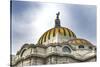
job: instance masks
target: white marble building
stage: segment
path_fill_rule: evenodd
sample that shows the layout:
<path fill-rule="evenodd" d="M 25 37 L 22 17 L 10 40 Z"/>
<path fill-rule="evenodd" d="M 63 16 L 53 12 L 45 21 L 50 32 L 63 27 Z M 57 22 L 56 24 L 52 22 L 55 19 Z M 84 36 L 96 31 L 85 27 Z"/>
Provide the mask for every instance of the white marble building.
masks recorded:
<path fill-rule="evenodd" d="M 37 43 L 38 44 L 24 44 L 21 48 L 16 54 L 15 56 L 13 55 L 11 55 L 11 66 L 14 67 L 18 67 L 29 66 L 33 65 L 54 64 L 62 64 L 73 63 L 88 62 L 92 62 L 96 61 L 96 46 L 95 46 L 88 41 L 84 39 L 80 38 L 77 38 L 74 32 L 73 32 L 69 29 L 65 27 L 63 27 L 60 25 L 59 12 L 57 13 L 57 17 L 55 21 L 55 27 L 50 29 L 50 30 L 47 31 L 42 35 Z"/>

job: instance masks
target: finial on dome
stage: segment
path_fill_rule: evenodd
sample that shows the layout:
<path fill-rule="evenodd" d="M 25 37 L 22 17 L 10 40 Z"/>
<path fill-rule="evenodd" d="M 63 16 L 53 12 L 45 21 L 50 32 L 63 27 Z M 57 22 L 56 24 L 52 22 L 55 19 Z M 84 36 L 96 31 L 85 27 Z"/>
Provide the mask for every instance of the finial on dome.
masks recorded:
<path fill-rule="evenodd" d="M 55 14 L 57 15 L 57 16 L 55 20 L 55 27 L 60 27 L 60 19 L 59 18 L 60 12 L 59 12 Z"/>

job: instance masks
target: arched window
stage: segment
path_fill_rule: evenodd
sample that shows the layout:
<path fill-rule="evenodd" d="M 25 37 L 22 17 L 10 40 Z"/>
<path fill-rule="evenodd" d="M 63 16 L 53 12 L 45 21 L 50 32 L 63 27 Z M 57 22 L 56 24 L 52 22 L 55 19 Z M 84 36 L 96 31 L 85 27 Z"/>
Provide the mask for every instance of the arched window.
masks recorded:
<path fill-rule="evenodd" d="M 79 48 L 84 48 L 84 46 L 82 45 L 80 45 Z"/>
<path fill-rule="evenodd" d="M 67 52 L 71 53 L 71 49 L 69 47 L 65 46 L 63 48 L 63 52 Z"/>

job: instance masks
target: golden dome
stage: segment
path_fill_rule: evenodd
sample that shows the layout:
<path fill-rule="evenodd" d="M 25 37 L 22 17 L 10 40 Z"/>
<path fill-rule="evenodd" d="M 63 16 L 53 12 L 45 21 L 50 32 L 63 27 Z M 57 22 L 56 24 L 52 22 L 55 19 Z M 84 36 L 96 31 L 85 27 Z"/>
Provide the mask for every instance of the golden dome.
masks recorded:
<path fill-rule="evenodd" d="M 68 41 L 70 39 L 76 38 L 76 36 L 70 29 L 63 27 L 61 27 L 60 23 L 60 19 L 59 18 L 60 12 L 59 12 L 56 14 L 57 16 L 55 20 L 55 27 L 45 32 L 40 38 L 37 44 L 41 44 L 44 45 L 42 44 L 47 45 L 51 43 L 60 43 Z"/>
<path fill-rule="evenodd" d="M 38 42 L 38 44 L 43 44 L 54 43 L 58 42 L 57 43 L 61 42 L 59 43 L 66 41 L 68 41 L 70 39 L 76 38 L 76 36 L 70 29 L 63 27 L 56 27 L 54 28 L 53 28 L 45 32 L 40 38 Z"/>
<path fill-rule="evenodd" d="M 72 39 L 67 42 L 70 46 L 71 44 L 74 45 L 91 45 L 92 47 L 92 44 L 88 41 L 84 39 L 76 38 L 77 39 Z"/>

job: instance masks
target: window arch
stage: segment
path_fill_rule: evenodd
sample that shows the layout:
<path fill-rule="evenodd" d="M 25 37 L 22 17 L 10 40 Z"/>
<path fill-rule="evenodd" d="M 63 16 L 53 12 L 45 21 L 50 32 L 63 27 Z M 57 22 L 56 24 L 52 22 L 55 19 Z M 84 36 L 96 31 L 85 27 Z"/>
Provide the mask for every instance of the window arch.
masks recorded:
<path fill-rule="evenodd" d="M 71 49 L 67 46 L 64 46 L 62 50 L 64 51 L 62 52 L 67 52 L 71 53 Z"/>
<path fill-rule="evenodd" d="M 21 58 L 23 54 L 26 49 L 23 49 L 21 53 Z"/>

